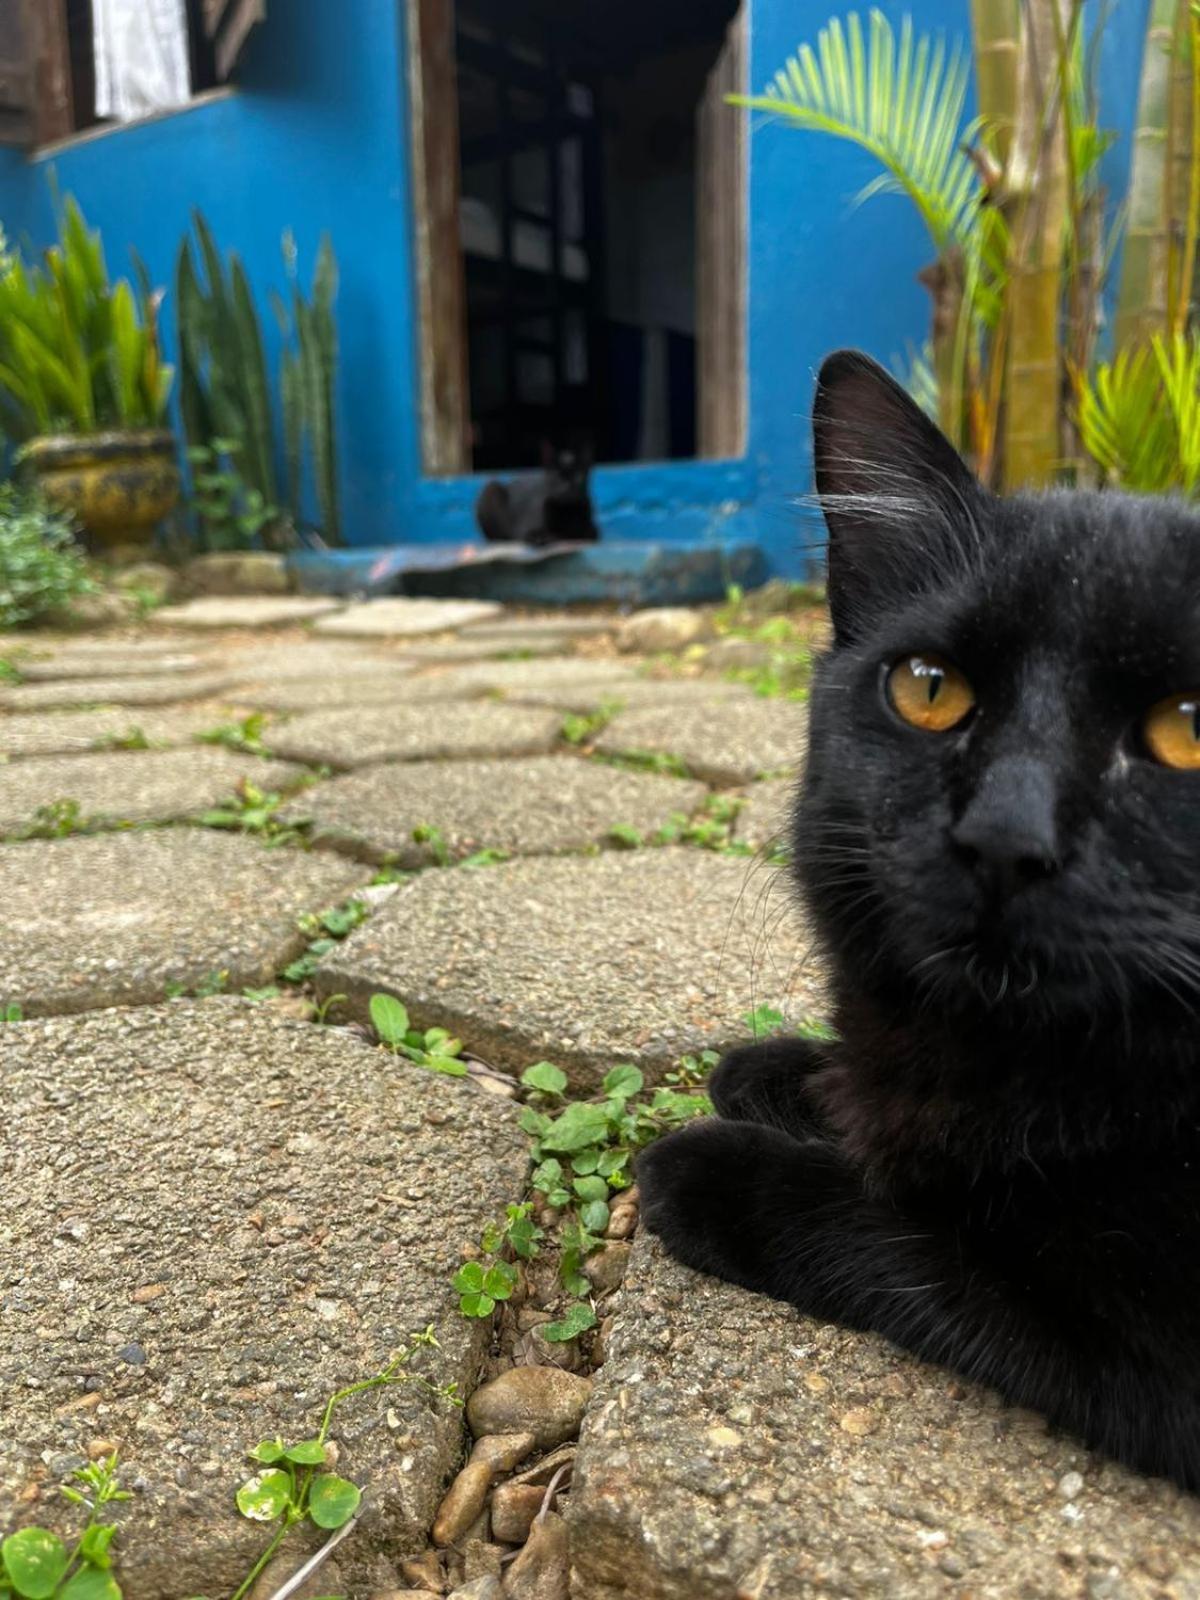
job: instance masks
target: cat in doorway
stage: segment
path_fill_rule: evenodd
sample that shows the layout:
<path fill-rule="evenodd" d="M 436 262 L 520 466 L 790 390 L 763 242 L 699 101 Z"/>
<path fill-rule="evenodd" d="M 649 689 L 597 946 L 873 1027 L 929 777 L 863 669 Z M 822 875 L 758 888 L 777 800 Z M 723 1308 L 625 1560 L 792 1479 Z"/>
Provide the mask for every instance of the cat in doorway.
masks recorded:
<path fill-rule="evenodd" d="M 492 479 L 482 489 L 475 507 L 477 522 L 487 541 L 544 546 L 549 544 L 596 542 L 600 533 L 595 523 L 589 485 L 591 461 L 589 452 L 576 448 L 555 448 L 544 445 L 542 470 L 515 477 L 506 482 Z"/>

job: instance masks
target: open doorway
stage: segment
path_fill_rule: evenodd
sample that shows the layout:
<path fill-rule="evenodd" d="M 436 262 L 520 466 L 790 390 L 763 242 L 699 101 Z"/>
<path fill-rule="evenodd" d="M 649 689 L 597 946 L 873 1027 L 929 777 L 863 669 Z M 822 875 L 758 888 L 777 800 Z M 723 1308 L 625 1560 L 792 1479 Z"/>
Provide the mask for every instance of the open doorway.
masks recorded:
<path fill-rule="evenodd" d="M 417 182 L 424 250 L 423 345 L 427 468 L 435 470 L 513 470 L 537 465 L 547 444 L 581 447 L 600 463 L 736 455 L 742 448 L 744 372 L 744 131 L 723 97 L 743 86 L 745 51 L 737 0 L 526 0 L 414 0 L 419 49 L 425 183 Z M 454 252 L 454 284 L 447 283 L 448 252 Z"/>

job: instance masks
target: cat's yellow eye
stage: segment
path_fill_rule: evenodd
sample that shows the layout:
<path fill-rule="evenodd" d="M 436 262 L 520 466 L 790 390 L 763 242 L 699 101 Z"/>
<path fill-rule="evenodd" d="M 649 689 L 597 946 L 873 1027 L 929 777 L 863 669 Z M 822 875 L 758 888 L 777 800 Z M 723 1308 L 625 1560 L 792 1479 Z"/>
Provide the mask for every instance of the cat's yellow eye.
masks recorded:
<path fill-rule="evenodd" d="M 1143 726 L 1145 742 L 1151 753 L 1161 764 L 1175 769 L 1200 771 L 1200 694 L 1173 695 L 1158 703 L 1146 716 Z"/>
<path fill-rule="evenodd" d="M 892 667 L 887 677 L 887 693 L 892 707 L 904 721 L 923 731 L 938 732 L 948 731 L 963 721 L 976 703 L 974 694 L 968 681 L 959 669 L 942 657 L 932 654 L 920 654 L 903 658 Z"/>

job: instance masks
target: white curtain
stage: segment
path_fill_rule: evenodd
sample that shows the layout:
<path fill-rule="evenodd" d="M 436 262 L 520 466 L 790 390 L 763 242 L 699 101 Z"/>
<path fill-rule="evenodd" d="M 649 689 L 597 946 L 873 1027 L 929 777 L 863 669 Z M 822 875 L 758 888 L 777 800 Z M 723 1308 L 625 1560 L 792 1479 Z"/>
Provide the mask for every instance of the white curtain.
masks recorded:
<path fill-rule="evenodd" d="M 190 97 L 187 24 L 185 0 L 93 0 L 96 88 L 96 112 L 99 117 L 127 121 L 185 104 Z"/>

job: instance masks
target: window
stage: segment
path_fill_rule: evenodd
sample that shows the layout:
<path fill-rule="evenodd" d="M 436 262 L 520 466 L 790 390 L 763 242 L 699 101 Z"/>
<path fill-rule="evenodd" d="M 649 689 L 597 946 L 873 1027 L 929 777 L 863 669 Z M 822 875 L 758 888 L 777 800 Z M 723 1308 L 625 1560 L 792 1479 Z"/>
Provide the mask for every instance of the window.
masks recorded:
<path fill-rule="evenodd" d="M 229 77 L 247 33 L 264 14 L 265 0 L 5 0 L 0 7 L 0 142 L 39 145 L 94 126 L 131 120 L 176 106 Z"/>
<path fill-rule="evenodd" d="M 573 443 L 601 462 L 738 455 L 742 447 L 744 340 L 744 135 L 741 119 L 724 105 L 724 95 L 744 85 L 744 29 L 736 0 L 614 0 L 600 8 L 586 0 L 410 0 L 417 140 L 418 246 L 421 257 L 425 459 L 428 471 L 515 469 L 537 464 L 546 443 Z"/>

